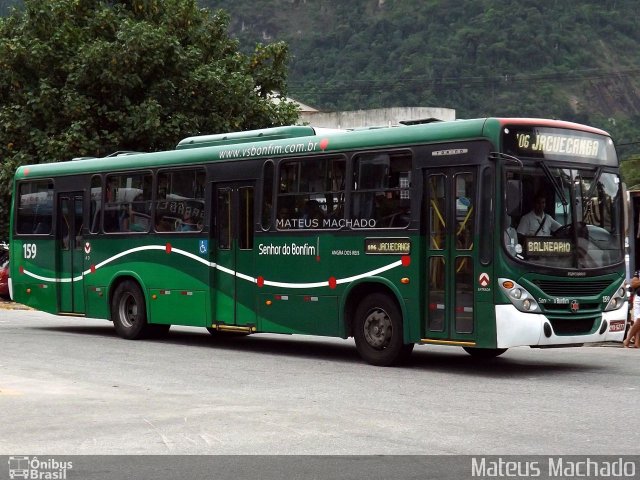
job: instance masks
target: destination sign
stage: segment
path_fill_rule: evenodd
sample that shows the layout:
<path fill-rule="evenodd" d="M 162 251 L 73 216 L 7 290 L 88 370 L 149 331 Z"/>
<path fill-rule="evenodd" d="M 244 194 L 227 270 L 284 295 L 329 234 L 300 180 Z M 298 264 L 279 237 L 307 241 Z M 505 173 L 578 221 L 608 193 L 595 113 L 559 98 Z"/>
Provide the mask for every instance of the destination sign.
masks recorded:
<path fill-rule="evenodd" d="M 569 255 L 573 252 L 572 248 L 572 244 L 569 240 L 548 238 L 533 237 L 525 239 L 525 251 L 527 255 L 542 256 L 560 256 Z"/>
<path fill-rule="evenodd" d="M 410 254 L 411 244 L 410 239 L 406 238 L 369 238 L 365 240 L 365 254 L 393 254 L 408 255 Z"/>
<path fill-rule="evenodd" d="M 589 133 L 555 128 L 541 128 L 516 126 L 505 128 L 503 138 L 505 152 L 521 157 L 552 158 L 563 158 L 588 162 L 595 160 L 615 160 L 615 155 L 611 140 L 606 137 Z"/>
<path fill-rule="evenodd" d="M 516 136 L 519 149 L 524 151 L 528 150 L 534 152 L 553 154 L 578 156 L 594 158 L 598 158 L 598 154 L 603 150 L 603 141 L 599 139 L 580 138 L 567 135 L 540 134 L 535 136 L 529 133 L 517 133 Z"/>

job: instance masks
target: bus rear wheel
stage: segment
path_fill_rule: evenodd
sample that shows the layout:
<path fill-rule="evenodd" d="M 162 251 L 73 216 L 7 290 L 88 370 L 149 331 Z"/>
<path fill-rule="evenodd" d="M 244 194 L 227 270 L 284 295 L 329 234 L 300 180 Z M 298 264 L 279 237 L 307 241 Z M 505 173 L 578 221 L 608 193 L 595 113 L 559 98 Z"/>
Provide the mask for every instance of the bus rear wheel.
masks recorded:
<path fill-rule="evenodd" d="M 355 321 L 354 338 L 358 352 L 363 359 L 371 364 L 379 366 L 390 366 L 407 359 L 413 349 L 414 344 L 403 344 L 403 335 L 402 316 L 398 306 L 387 294 L 375 293 L 367 296 L 358 306 L 355 312 Z"/>
<path fill-rule="evenodd" d="M 473 357 L 476 358 L 486 360 L 494 358 L 500 356 L 508 350 L 505 348 L 479 348 L 463 347 L 464 350 Z"/>
<path fill-rule="evenodd" d="M 153 327 L 147 323 L 145 298 L 139 286 L 134 281 L 126 280 L 117 287 L 113 295 L 111 307 L 111 314 L 115 329 L 119 336 L 126 339 L 138 339 L 152 335 L 154 331 Z"/>

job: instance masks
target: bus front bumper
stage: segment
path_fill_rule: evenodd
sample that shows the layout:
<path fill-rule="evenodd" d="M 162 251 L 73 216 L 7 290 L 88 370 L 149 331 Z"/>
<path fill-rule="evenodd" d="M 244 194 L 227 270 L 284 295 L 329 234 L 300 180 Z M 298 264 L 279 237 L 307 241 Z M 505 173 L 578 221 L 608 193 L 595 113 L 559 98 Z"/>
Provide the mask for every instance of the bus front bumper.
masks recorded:
<path fill-rule="evenodd" d="M 526 313 L 519 311 L 512 305 L 499 305 L 495 306 L 496 320 L 496 332 L 497 348 L 508 348 L 518 346 L 557 346 L 587 343 L 608 342 L 623 342 L 628 309 L 627 301 L 623 306 L 616 310 L 602 313 L 602 318 L 598 323 L 594 333 L 580 334 L 557 334 L 551 327 L 552 323 L 545 314 Z M 608 322 L 604 332 L 600 333 L 604 321 Z M 613 330 L 615 327 L 619 329 L 622 325 L 622 330 Z M 549 325 L 546 330 L 545 334 L 545 324 Z"/>

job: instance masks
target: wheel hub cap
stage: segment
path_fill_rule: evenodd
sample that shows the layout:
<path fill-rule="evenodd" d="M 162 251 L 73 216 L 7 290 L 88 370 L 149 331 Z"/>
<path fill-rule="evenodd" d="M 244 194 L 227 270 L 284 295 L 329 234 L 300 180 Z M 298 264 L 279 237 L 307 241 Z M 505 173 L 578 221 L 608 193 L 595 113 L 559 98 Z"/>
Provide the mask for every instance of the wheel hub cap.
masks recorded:
<path fill-rule="evenodd" d="M 377 349 L 382 349 L 389 345 L 392 335 L 392 326 L 391 321 L 387 313 L 381 309 L 375 309 L 370 312 L 364 323 L 364 335 L 368 344 Z"/>
<path fill-rule="evenodd" d="M 132 295 L 128 294 L 121 299 L 119 307 L 119 316 L 121 321 L 126 327 L 130 328 L 137 321 L 138 313 L 138 307 L 137 303 L 135 299 Z"/>

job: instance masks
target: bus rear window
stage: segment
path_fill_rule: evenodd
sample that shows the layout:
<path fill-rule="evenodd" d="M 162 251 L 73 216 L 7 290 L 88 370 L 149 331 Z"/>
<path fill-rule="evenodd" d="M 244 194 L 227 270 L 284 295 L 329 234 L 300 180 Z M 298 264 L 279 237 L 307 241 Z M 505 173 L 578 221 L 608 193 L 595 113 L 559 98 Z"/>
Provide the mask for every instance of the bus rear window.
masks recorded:
<path fill-rule="evenodd" d="M 49 180 L 26 182 L 19 185 L 18 206 L 16 221 L 16 234 L 50 234 L 52 229 L 53 207 L 54 190 L 53 189 L 53 182 Z"/>

